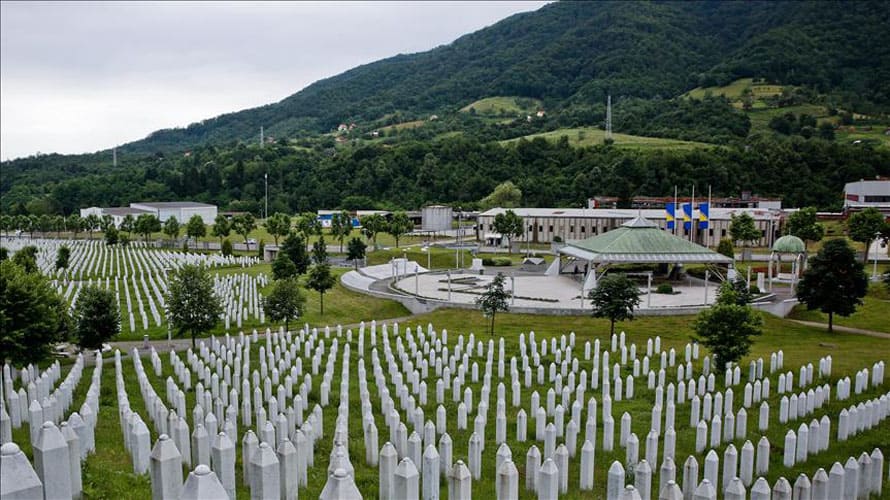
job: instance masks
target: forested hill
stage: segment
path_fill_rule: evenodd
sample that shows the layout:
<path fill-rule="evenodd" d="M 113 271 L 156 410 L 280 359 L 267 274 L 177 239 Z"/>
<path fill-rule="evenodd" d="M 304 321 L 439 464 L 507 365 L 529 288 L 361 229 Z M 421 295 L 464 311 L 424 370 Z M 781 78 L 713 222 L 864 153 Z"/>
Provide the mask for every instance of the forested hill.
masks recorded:
<path fill-rule="evenodd" d="M 884 1 L 830 2 L 683 2 L 557 2 L 530 13 L 519 14 L 428 52 L 390 57 L 315 83 L 278 103 L 219 116 L 184 128 L 162 130 L 123 148 L 131 153 L 182 150 L 210 142 L 217 143 L 254 138 L 261 125 L 274 137 L 292 137 L 327 132 L 345 122 L 364 123 L 397 113 L 414 117 L 457 109 L 483 97 L 503 95 L 541 99 L 548 110 L 600 109 L 607 93 L 622 98 L 662 99 L 675 97 L 692 88 L 723 85 L 742 77 L 759 77 L 779 84 L 804 86 L 831 97 L 836 104 L 865 114 L 890 111 L 890 11 Z"/>

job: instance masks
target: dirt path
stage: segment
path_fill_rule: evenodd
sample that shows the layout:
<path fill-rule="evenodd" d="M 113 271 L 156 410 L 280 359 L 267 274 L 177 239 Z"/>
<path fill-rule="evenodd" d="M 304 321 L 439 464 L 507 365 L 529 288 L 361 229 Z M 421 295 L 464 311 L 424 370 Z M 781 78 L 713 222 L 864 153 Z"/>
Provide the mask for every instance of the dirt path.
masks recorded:
<path fill-rule="evenodd" d="M 834 325 L 833 330 L 837 332 L 865 335 L 879 338 L 890 339 L 890 333 L 876 331 L 856 328 Z M 790 321 L 800 324 L 813 327 L 827 329 L 828 325 L 824 323 L 791 319 Z"/>

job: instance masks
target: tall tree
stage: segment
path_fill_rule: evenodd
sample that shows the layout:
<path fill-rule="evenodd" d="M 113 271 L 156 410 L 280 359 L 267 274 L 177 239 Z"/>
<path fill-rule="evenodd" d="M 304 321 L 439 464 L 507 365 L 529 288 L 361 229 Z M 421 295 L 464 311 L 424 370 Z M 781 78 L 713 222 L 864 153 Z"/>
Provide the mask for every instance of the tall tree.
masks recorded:
<path fill-rule="evenodd" d="M 290 259 L 286 253 L 282 251 L 279 251 L 272 263 L 271 269 L 272 267 L 273 279 L 277 281 L 295 277 L 299 274 L 295 265 Z"/>
<path fill-rule="evenodd" d="M 37 261 L 38 247 L 31 245 L 20 248 L 13 256 L 12 261 L 18 265 L 23 270 L 28 273 L 39 273 L 39 267 Z"/>
<path fill-rule="evenodd" d="M 71 252 L 69 246 L 63 245 L 59 247 L 56 255 L 55 266 L 56 270 L 61 269 L 67 269 L 69 266 L 70 254 Z"/>
<path fill-rule="evenodd" d="M 353 228 L 352 223 L 352 219 L 348 212 L 345 211 L 333 214 L 331 222 L 331 233 L 335 239 L 339 241 L 339 252 L 342 253 L 344 239 L 350 235 Z"/>
<path fill-rule="evenodd" d="M 349 242 L 347 250 L 348 252 L 348 259 L 353 261 L 354 267 L 357 269 L 359 263 L 365 256 L 367 246 L 360 238 L 354 237 Z"/>
<path fill-rule="evenodd" d="M 297 231 L 302 237 L 307 246 L 311 243 L 311 238 L 316 235 L 321 235 L 322 227 L 317 215 L 311 212 L 304 212 L 297 217 L 295 226 Z"/>
<path fill-rule="evenodd" d="M 242 236 L 249 251 L 249 244 L 248 239 L 249 233 L 256 228 L 256 223 L 253 214 L 246 212 L 248 213 L 239 214 L 234 217 L 232 221 L 232 229 L 238 234 Z"/>
<path fill-rule="evenodd" d="M 220 248 L 222 248 L 223 240 L 228 237 L 231 232 L 231 226 L 227 218 L 224 215 L 220 214 L 215 218 L 212 228 L 212 235 L 220 239 Z"/>
<path fill-rule="evenodd" d="M 322 235 L 313 245 L 312 253 L 312 257 L 313 261 L 317 264 L 327 263 L 328 258 L 327 247 L 326 243 Z"/>
<path fill-rule="evenodd" d="M 738 361 L 749 352 L 753 342 L 753 337 L 761 335 L 762 317 L 746 304 L 742 304 L 739 295 L 730 282 L 724 282 L 721 287 L 717 302 L 712 306 L 700 312 L 693 326 L 696 334 L 693 338 L 710 349 L 716 358 L 715 363 L 720 370 L 729 363 Z"/>
<path fill-rule="evenodd" d="M 394 237 L 397 249 L 399 246 L 400 237 L 414 230 L 414 225 L 407 215 L 404 211 L 398 211 L 393 214 L 388 226 L 387 232 Z"/>
<path fill-rule="evenodd" d="M 882 213 L 873 207 L 868 207 L 862 211 L 852 214 L 849 218 L 847 222 L 848 233 L 853 240 L 864 243 L 865 247 L 863 262 L 867 262 L 869 250 L 871 242 L 881 237 L 885 230 L 885 219 Z"/>
<path fill-rule="evenodd" d="M 285 256 L 294 266 L 295 273 L 299 275 L 305 274 L 310 264 L 310 258 L 302 238 L 299 234 L 292 233 L 285 238 L 279 251 L 279 255 Z"/>
<path fill-rule="evenodd" d="M 307 287 L 320 293 L 320 311 L 323 316 L 324 313 L 324 296 L 326 292 L 334 286 L 336 282 L 336 277 L 331 273 L 330 265 L 324 262 L 314 264 L 309 272 L 307 282 Z"/>
<path fill-rule="evenodd" d="M 128 214 L 124 216 L 121 222 L 119 229 L 129 234 L 133 232 L 135 228 L 135 219 L 132 214 Z"/>
<path fill-rule="evenodd" d="M 67 220 L 67 224 L 68 230 L 72 232 L 75 239 L 76 239 L 78 234 L 82 231 L 84 226 L 84 222 L 82 218 L 77 214 L 71 214 Z"/>
<path fill-rule="evenodd" d="M 99 217 L 95 214 L 90 214 L 83 219 L 84 223 L 84 228 L 89 234 L 89 238 L 92 239 L 92 232 L 96 230 L 100 226 L 100 221 Z"/>
<path fill-rule="evenodd" d="M 817 222 L 817 212 L 815 207 L 805 207 L 793 213 L 788 217 L 786 225 L 788 234 L 795 236 L 804 241 L 806 250 L 810 241 L 816 242 L 821 240 L 824 235 L 824 229 L 823 225 Z"/>
<path fill-rule="evenodd" d="M 142 214 L 136 219 L 135 230 L 138 234 L 142 235 L 145 241 L 147 242 L 149 238 L 153 233 L 160 232 L 162 228 L 160 221 L 154 214 Z"/>
<path fill-rule="evenodd" d="M 194 241 L 197 246 L 198 239 L 206 235 L 206 227 L 201 216 L 197 215 L 193 215 L 189 220 L 186 226 L 186 235 L 194 240 Z"/>
<path fill-rule="evenodd" d="M 263 298 L 263 306 L 264 310 L 273 321 L 284 321 L 285 325 L 285 330 L 289 332 L 289 320 L 296 319 L 302 316 L 305 304 L 305 298 L 300 289 L 297 278 L 289 278 L 276 280 L 271 291 Z"/>
<path fill-rule="evenodd" d="M 177 237 L 180 231 L 180 225 L 178 221 L 175 216 L 170 216 L 165 222 L 163 228 L 163 232 L 170 238 L 171 244 L 173 240 Z"/>
<path fill-rule="evenodd" d="M 610 319 L 610 334 L 614 334 L 614 326 L 616 321 L 633 320 L 633 311 L 641 302 L 637 285 L 624 274 L 609 274 L 599 280 L 596 288 L 589 292 L 588 297 L 592 301 L 593 317 Z"/>
<path fill-rule="evenodd" d="M 196 339 L 197 335 L 213 328 L 217 323 L 222 312 L 222 308 L 219 298 L 213 290 L 213 281 L 206 269 L 198 265 L 187 264 L 172 273 L 168 286 L 166 300 L 169 310 L 169 319 L 180 335 L 190 332 L 191 336 L 193 349 L 196 349 Z"/>
<path fill-rule="evenodd" d="M 46 277 L 38 273 L 29 273 L 10 260 L 5 260 L 0 263 L 0 360 L 9 360 L 14 364 L 20 366 L 45 359 L 49 355 L 52 344 L 63 339 L 70 327 L 70 318 L 67 313 L 67 305 L 64 300 L 55 290 Z"/>
<path fill-rule="evenodd" d="M 757 240 L 761 237 L 761 233 L 756 227 L 755 222 L 752 216 L 744 212 L 740 214 L 732 214 L 729 229 L 730 234 L 733 240 L 742 242 L 744 246 L 743 256 L 744 260 L 750 259 L 750 242 Z"/>
<path fill-rule="evenodd" d="M 377 242 L 376 238 L 378 233 L 387 231 L 387 221 L 381 214 L 371 214 L 361 218 L 362 231 L 368 239 L 372 243 L 375 250 L 377 249 Z"/>
<path fill-rule="evenodd" d="M 485 208 L 492 208 L 496 207 L 509 208 L 513 208 L 518 207 L 522 200 L 522 191 L 511 181 L 507 181 L 500 184 L 487 196 L 480 201 L 480 205 Z"/>
<path fill-rule="evenodd" d="M 493 224 L 495 230 L 503 236 L 507 238 L 510 244 L 509 247 L 509 252 L 512 253 L 512 242 L 514 238 L 523 235 L 524 224 L 523 219 L 512 210 L 507 210 L 504 212 L 496 215 Z"/>
<path fill-rule="evenodd" d="M 267 218 L 264 224 L 266 230 L 273 238 L 276 246 L 278 246 L 279 238 L 282 237 L 286 237 L 291 231 L 291 218 L 283 213 L 277 212 L 269 218 Z"/>
<path fill-rule="evenodd" d="M 105 290 L 95 286 L 89 286 L 82 289 L 79 294 L 74 314 L 74 332 L 77 343 L 82 349 L 100 349 L 103 343 L 111 339 L 120 332 L 120 313 L 117 299 L 114 293 L 109 290 Z"/>
<path fill-rule="evenodd" d="M 810 261 L 809 265 L 797 287 L 798 300 L 806 304 L 808 310 L 818 309 L 822 312 L 828 314 L 828 330 L 833 332 L 833 317 L 835 313 L 845 317 L 853 314 L 867 292 L 868 281 L 863 264 L 857 261 L 855 253 L 846 240 L 838 238 L 826 241 L 818 253 Z"/>
<path fill-rule="evenodd" d="M 106 245 L 110 245 L 109 246 L 117 244 L 119 240 L 119 232 L 115 226 L 112 224 L 105 229 L 104 234 Z"/>
<path fill-rule="evenodd" d="M 505 277 L 502 273 L 498 273 L 482 294 L 476 299 L 476 303 L 482 311 L 484 316 L 490 318 L 490 335 L 494 334 L 495 318 L 498 311 L 508 312 L 509 308 L 508 300 L 511 296 L 505 289 Z"/>

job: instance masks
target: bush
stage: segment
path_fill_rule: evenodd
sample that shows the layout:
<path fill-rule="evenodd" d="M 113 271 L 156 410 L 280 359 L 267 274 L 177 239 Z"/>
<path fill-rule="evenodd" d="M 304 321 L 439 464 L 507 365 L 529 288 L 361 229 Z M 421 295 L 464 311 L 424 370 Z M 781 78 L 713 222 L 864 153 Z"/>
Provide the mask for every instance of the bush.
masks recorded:
<path fill-rule="evenodd" d="M 189 251 L 189 245 L 187 240 L 183 243 L 182 248 L 182 252 L 184 253 L 188 253 Z"/>
<path fill-rule="evenodd" d="M 263 239 L 260 239 L 258 245 L 258 250 L 257 248 L 259 258 L 262 259 L 264 258 L 264 253 L 265 243 Z"/>
<path fill-rule="evenodd" d="M 482 259 L 482 264 L 485 266 L 493 266 L 496 264 L 495 263 L 494 259 L 486 257 Z"/>
<path fill-rule="evenodd" d="M 233 246 L 230 240 L 229 239 L 225 239 L 222 244 L 221 247 L 221 252 L 223 256 L 231 256 L 233 253 Z"/>
<path fill-rule="evenodd" d="M 755 294 L 759 294 L 762 292 L 761 291 L 757 285 L 751 285 L 749 289 L 749 291 L 752 295 Z"/>
<path fill-rule="evenodd" d="M 494 258 L 494 265 L 497 266 L 511 266 L 512 264 L 512 259 L 511 259 L 507 257 L 502 257 L 498 258 Z"/>
<path fill-rule="evenodd" d="M 661 294 L 673 294 L 674 292 L 672 285 L 668 283 L 661 283 L 656 289 L 656 293 Z"/>
<path fill-rule="evenodd" d="M 556 243 L 562 243 L 563 241 L 563 239 L 558 235 L 554 235 L 552 239 L 553 242 Z"/>
<path fill-rule="evenodd" d="M 719 243 L 716 252 L 730 258 L 734 258 L 734 250 L 732 242 L 727 238 L 722 238 Z"/>

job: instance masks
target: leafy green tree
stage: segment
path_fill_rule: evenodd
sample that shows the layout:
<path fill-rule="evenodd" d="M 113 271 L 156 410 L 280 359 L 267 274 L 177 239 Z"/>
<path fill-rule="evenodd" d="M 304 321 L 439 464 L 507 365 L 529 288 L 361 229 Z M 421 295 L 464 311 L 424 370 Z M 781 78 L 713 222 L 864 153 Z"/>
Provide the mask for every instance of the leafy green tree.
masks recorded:
<path fill-rule="evenodd" d="M 0 230 L 6 233 L 8 237 L 10 232 L 13 228 L 13 216 L 6 214 L 2 214 L 0 217 Z"/>
<path fill-rule="evenodd" d="M 7 260 L 9 256 L 9 252 L 7 248 L 5 247 L 0 246 L 0 262 Z"/>
<path fill-rule="evenodd" d="M 352 219 L 348 212 L 343 211 L 343 212 L 333 214 L 331 224 L 331 233 L 340 244 L 339 248 L 339 252 L 343 252 L 343 243 L 346 237 L 348 237 L 351 233 L 353 228 L 352 223 Z"/>
<path fill-rule="evenodd" d="M 744 212 L 738 215 L 732 213 L 729 230 L 732 240 L 742 242 L 745 247 L 743 254 L 746 260 L 750 258 L 750 242 L 757 240 L 761 237 L 761 233 L 756 227 L 755 222 L 752 216 Z"/>
<path fill-rule="evenodd" d="M 27 272 L 11 260 L 5 260 L 0 263 L 0 360 L 8 360 L 19 366 L 45 359 L 49 355 L 52 344 L 64 338 L 70 325 L 70 319 L 67 313 L 67 304 L 51 285 L 46 277 L 38 273 Z"/>
<path fill-rule="evenodd" d="M 320 235 L 322 231 L 321 223 L 313 212 L 304 212 L 297 217 L 295 226 L 297 231 L 302 237 L 308 248 L 308 246 L 311 241 L 312 236 Z"/>
<path fill-rule="evenodd" d="M 278 212 L 266 219 L 264 226 L 265 226 L 267 232 L 273 237 L 276 247 L 278 244 L 280 237 L 286 237 L 291 231 L 291 219 L 288 215 Z"/>
<path fill-rule="evenodd" d="M 867 293 L 868 281 L 863 264 L 857 261 L 853 250 L 843 238 L 827 240 L 818 253 L 810 260 L 809 265 L 797 287 L 798 300 L 806 304 L 808 310 L 818 309 L 822 312 L 828 314 L 828 330 L 833 332 L 833 315 L 838 314 L 845 317 L 854 313 L 857 307 L 863 303 L 862 299 Z"/>
<path fill-rule="evenodd" d="M 365 257 L 367 245 L 359 238 L 354 237 L 349 242 L 347 250 L 348 252 L 348 259 L 353 261 L 354 266 L 357 270 L 358 263 Z"/>
<path fill-rule="evenodd" d="M 122 220 L 119 228 L 120 230 L 129 234 L 133 233 L 135 229 L 135 225 L 136 221 L 132 214 L 126 214 Z"/>
<path fill-rule="evenodd" d="M 78 234 L 82 231 L 85 226 L 84 220 L 77 214 L 71 214 L 67 220 L 67 224 L 68 230 L 72 232 L 75 239 L 76 239 Z"/>
<path fill-rule="evenodd" d="M 169 320 L 180 336 L 187 332 L 191 334 L 193 350 L 196 348 L 196 335 L 211 329 L 218 323 L 222 310 L 219 298 L 213 290 L 213 281 L 206 269 L 197 265 L 187 264 L 172 273 L 168 286 L 166 300 L 169 310 Z"/>
<path fill-rule="evenodd" d="M 238 234 L 242 236 L 249 251 L 249 246 L 248 237 L 250 232 L 256 229 L 256 222 L 253 214 L 248 212 L 241 214 L 235 216 L 232 221 L 232 229 Z"/>
<path fill-rule="evenodd" d="M 224 256 L 231 256 L 233 253 L 233 246 L 230 240 L 226 239 L 222 242 L 221 247 L 221 254 Z"/>
<path fill-rule="evenodd" d="M 326 292 L 334 286 L 336 282 L 336 277 L 331 273 L 330 265 L 324 262 L 314 264 L 309 272 L 307 282 L 307 287 L 320 293 L 320 313 L 324 315 L 324 296 Z"/>
<path fill-rule="evenodd" d="M 885 220 L 883 214 L 874 207 L 868 207 L 862 211 L 852 214 L 847 221 L 847 227 L 850 238 L 855 241 L 864 243 L 865 247 L 863 262 L 867 262 L 869 250 L 872 241 L 882 236 L 880 236 L 885 230 Z"/>
<path fill-rule="evenodd" d="M 173 240 L 177 237 L 180 231 L 180 225 L 176 217 L 172 216 L 165 221 L 163 228 L 163 232 L 170 238 L 171 244 Z"/>
<path fill-rule="evenodd" d="M 718 302 L 723 303 L 733 303 L 739 305 L 746 305 L 751 303 L 753 299 L 753 295 L 747 281 L 743 278 L 739 277 L 731 281 L 726 281 L 722 283 L 718 291 Z"/>
<path fill-rule="evenodd" d="M 271 291 L 264 297 L 263 302 L 264 311 L 274 321 L 284 321 L 285 325 L 285 330 L 289 332 L 289 320 L 301 317 L 303 313 L 306 299 L 300 289 L 297 278 L 287 278 L 285 279 L 276 279 Z"/>
<path fill-rule="evenodd" d="M 52 221 L 53 229 L 57 232 L 56 237 L 61 239 L 61 233 L 65 228 L 65 220 L 64 216 L 60 215 L 54 215 Z"/>
<path fill-rule="evenodd" d="M 83 219 L 84 223 L 84 229 L 89 233 L 89 239 L 92 239 L 92 234 L 100 225 L 101 221 L 99 217 L 95 214 L 90 214 Z"/>
<path fill-rule="evenodd" d="M 117 244 L 119 240 L 119 232 L 113 224 L 108 226 L 104 233 L 106 245 L 110 245 L 109 246 Z"/>
<path fill-rule="evenodd" d="M 734 259 L 734 249 L 733 244 L 731 240 L 727 238 L 722 238 L 719 243 L 716 252 L 732 259 Z"/>
<path fill-rule="evenodd" d="M 414 230 L 414 225 L 407 215 L 404 211 L 399 211 L 394 213 L 388 225 L 387 232 L 394 237 L 397 249 L 399 246 L 400 237 Z"/>
<path fill-rule="evenodd" d="M 212 227 L 212 235 L 220 239 L 220 248 L 222 249 L 223 244 L 223 240 L 228 237 L 231 232 L 231 226 L 228 220 L 224 215 L 220 214 L 215 218 L 214 223 Z"/>
<path fill-rule="evenodd" d="M 493 224 L 495 231 L 508 238 L 510 243 L 509 252 L 512 253 L 512 241 L 514 237 L 518 237 L 522 235 L 524 231 L 524 224 L 523 219 L 512 210 L 506 210 L 506 211 L 495 216 Z"/>
<path fill-rule="evenodd" d="M 273 279 L 277 281 L 278 280 L 286 279 L 295 277 L 299 274 L 296 266 L 286 253 L 279 251 L 272 263 L 272 267 Z"/>
<path fill-rule="evenodd" d="M 695 333 L 693 339 L 710 349 L 715 356 L 716 366 L 721 368 L 732 362 L 737 362 L 749 352 L 754 341 L 753 337 L 760 335 L 763 321 L 761 316 L 748 305 L 740 303 L 739 296 L 731 282 L 724 282 L 719 293 L 717 302 L 709 308 L 702 310 L 697 317 L 693 325 Z"/>
<path fill-rule="evenodd" d="M 476 303 L 482 311 L 484 316 L 490 318 L 490 335 L 494 334 L 495 318 L 498 311 L 508 312 L 509 308 L 508 300 L 511 294 L 505 291 L 505 277 L 502 273 L 498 273 L 482 294 L 476 299 Z"/>
<path fill-rule="evenodd" d="M 372 241 L 375 251 L 377 248 L 377 242 L 376 238 L 379 233 L 387 231 L 387 221 L 381 214 L 371 214 L 361 218 L 362 231 L 371 243 Z"/>
<path fill-rule="evenodd" d="M 311 262 L 305 245 L 301 236 L 295 233 L 292 233 L 285 238 L 279 251 L 279 256 L 284 255 L 295 267 L 295 274 L 301 275 L 306 273 Z"/>
<path fill-rule="evenodd" d="M 480 205 L 484 208 L 492 208 L 496 207 L 509 208 L 514 208 L 519 206 L 522 200 L 522 191 L 511 181 L 507 181 L 500 184 L 487 196 L 480 201 Z"/>
<path fill-rule="evenodd" d="M 322 235 L 313 245 L 312 254 L 312 260 L 317 264 L 327 263 L 328 258 L 327 247 L 326 243 Z"/>
<path fill-rule="evenodd" d="M 109 290 L 105 290 L 95 286 L 89 286 L 82 289 L 79 294 L 74 314 L 74 336 L 82 349 L 100 349 L 103 343 L 109 341 L 120 332 L 120 313 L 117 299 L 114 293 Z"/>
<path fill-rule="evenodd" d="M 824 236 L 824 229 L 823 225 L 817 222 L 817 212 L 815 207 L 805 207 L 791 214 L 787 219 L 786 226 L 788 234 L 795 236 L 804 241 L 806 250 L 810 241 L 816 242 L 821 240 Z"/>
<path fill-rule="evenodd" d="M 107 231 L 109 227 L 113 227 L 113 217 L 108 214 L 104 214 L 100 219 L 99 226 L 102 232 Z"/>
<path fill-rule="evenodd" d="M 145 242 L 147 242 L 149 238 L 153 233 L 160 232 L 162 228 L 160 221 L 154 214 L 140 214 L 136 220 L 135 231 L 139 234 L 143 236 Z"/>
<path fill-rule="evenodd" d="M 593 317 L 600 318 L 608 318 L 610 322 L 610 334 L 614 334 L 614 326 L 616 321 L 633 320 L 633 311 L 641 302 L 637 285 L 624 274 L 609 274 L 599 280 L 596 288 L 589 292 L 588 297 L 592 301 Z"/>
<path fill-rule="evenodd" d="M 21 248 L 13 256 L 12 261 L 27 273 L 39 273 L 39 268 L 37 262 L 38 247 L 29 245 Z"/>
<path fill-rule="evenodd" d="M 55 268 L 56 270 L 61 269 L 67 269 L 69 266 L 70 254 L 71 252 L 69 246 L 63 245 L 59 247 L 56 255 Z"/>
<path fill-rule="evenodd" d="M 206 236 L 207 229 L 202 218 L 198 215 L 193 215 L 189 220 L 186 226 L 186 235 L 194 240 L 194 241 L 197 246 L 198 239 Z"/>

